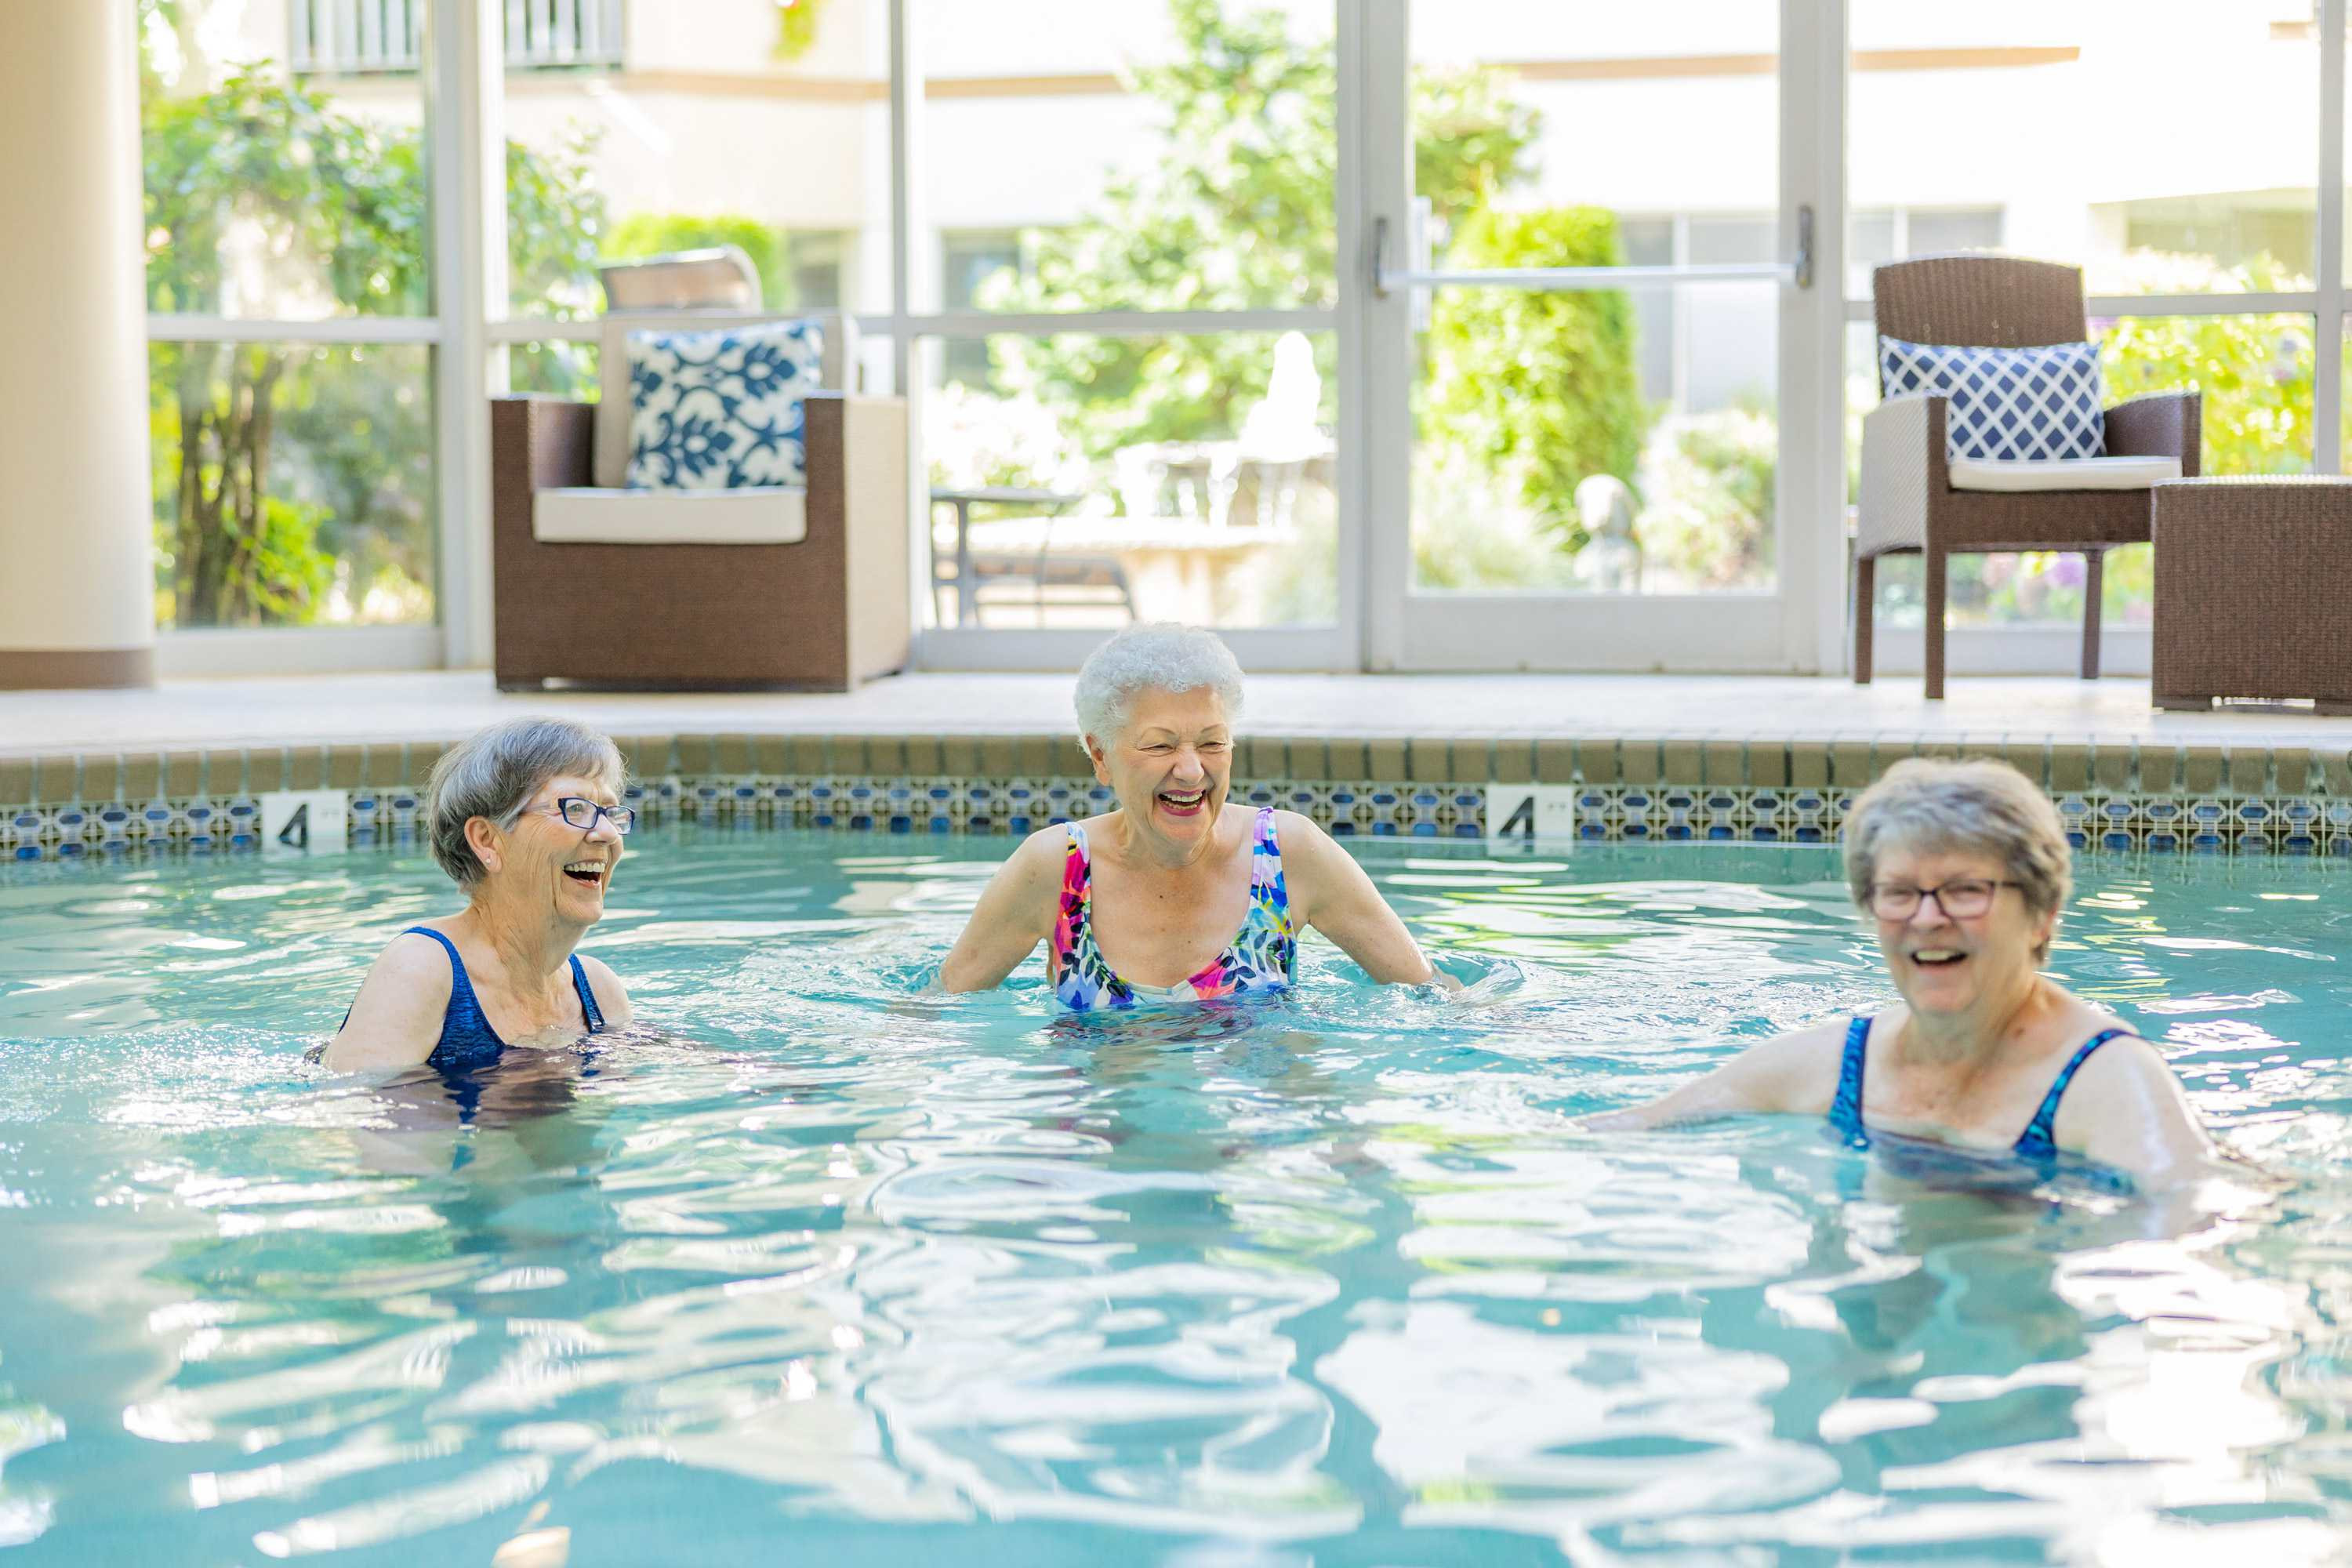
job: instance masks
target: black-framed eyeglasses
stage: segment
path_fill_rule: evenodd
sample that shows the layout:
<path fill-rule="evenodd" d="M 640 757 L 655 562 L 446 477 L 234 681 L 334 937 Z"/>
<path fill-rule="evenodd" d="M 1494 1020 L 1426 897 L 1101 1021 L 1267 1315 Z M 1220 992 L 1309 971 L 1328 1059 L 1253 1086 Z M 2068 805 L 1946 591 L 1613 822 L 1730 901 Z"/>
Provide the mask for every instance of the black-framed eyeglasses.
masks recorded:
<path fill-rule="evenodd" d="M 1953 919 L 1973 918 L 1988 911 L 2000 888 L 2023 888 L 2021 882 L 1971 878 L 1950 879 L 1937 886 L 1924 889 L 1902 884 L 1876 883 L 1870 888 L 1868 903 L 1874 914 L 1882 920 L 1899 921 L 1912 917 L 1925 900 L 1934 898 L 1944 915 Z"/>
<path fill-rule="evenodd" d="M 584 831 L 593 831 L 600 817 L 611 823 L 616 834 L 626 835 L 632 832 L 635 812 L 627 806 L 607 806 L 583 797 L 560 797 L 555 803 L 552 813 L 572 827 Z"/>

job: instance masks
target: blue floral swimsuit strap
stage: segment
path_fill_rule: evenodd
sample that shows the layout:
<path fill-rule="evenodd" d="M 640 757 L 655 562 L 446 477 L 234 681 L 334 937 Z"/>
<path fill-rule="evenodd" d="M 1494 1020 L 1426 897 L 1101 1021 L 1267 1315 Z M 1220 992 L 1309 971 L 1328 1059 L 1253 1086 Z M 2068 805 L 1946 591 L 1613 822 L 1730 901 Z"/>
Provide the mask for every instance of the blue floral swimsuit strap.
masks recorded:
<path fill-rule="evenodd" d="M 2059 1152 L 2054 1140 L 2054 1120 L 2060 1102 L 2080 1068 L 2095 1051 L 2116 1037 L 2134 1037 L 2131 1030 L 2121 1027 L 2110 1027 L 2096 1034 L 2079 1047 L 2058 1074 L 2032 1118 L 2014 1146 L 2015 1152 L 2029 1159 L 2053 1160 Z"/>
<path fill-rule="evenodd" d="M 1852 1018 L 1844 1038 L 1839 1080 L 1829 1115 L 1830 1127 L 1850 1147 L 1868 1148 L 1870 1140 L 1862 1114 L 1865 1051 L 1872 1018 L 1864 1014 Z"/>

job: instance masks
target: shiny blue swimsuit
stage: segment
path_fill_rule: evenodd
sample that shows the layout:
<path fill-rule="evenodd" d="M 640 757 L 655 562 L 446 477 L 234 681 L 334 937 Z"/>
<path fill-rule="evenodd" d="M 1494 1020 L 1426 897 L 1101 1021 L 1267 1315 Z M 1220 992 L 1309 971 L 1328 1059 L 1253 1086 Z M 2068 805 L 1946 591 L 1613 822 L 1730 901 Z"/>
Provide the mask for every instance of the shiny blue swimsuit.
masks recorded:
<path fill-rule="evenodd" d="M 445 1071 L 464 1071 L 490 1065 L 506 1047 L 482 1011 L 462 959 L 454 942 L 443 933 L 425 926 L 410 927 L 401 934 L 420 934 L 438 942 L 448 954 L 452 969 L 452 987 L 440 1036 L 426 1060 L 427 1065 Z M 580 958 L 574 953 L 569 962 L 589 1035 L 602 1033 L 605 1026 Z"/>
<path fill-rule="evenodd" d="M 2011 1147 L 2011 1155 L 2048 1173 L 2057 1163 L 2061 1154 L 2054 1142 L 2054 1119 L 2063 1097 L 2079 1068 L 2098 1048 L 2118 1037 L 2135 1037 L 2129 1029 L 2116 1027 L 2100 1031 L 2077 1048 L 2058 1074 L 2029 1123 Z M 1847 1146 L 1858 1149 L 1871 1148 L 1874 1138 L 1864 1122 L 1862 1112 L 1865 1050 L 1872 1018 L 1859 1015 L 1852 1020 L 1845 1037 L 1839 1081 L 1828 1118 L 1831 1129 Z M 1906 1144 L 1927 1141 L 1904 1138 Z M 1891 1139 L 1900 1135 L 1879 1134 Z"/>

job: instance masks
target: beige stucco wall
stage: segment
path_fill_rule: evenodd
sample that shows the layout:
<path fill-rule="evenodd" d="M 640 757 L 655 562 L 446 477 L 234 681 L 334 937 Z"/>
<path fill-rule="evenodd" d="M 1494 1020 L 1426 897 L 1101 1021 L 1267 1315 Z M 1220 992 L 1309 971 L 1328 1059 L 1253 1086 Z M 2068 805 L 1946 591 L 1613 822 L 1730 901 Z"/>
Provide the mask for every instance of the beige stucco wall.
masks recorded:
<path fill-rule="evenodd" d="M 131 658 L 62 660 L 136 679 L 154 641 L 150 542 L 151 512 L 140 201 L 138 86 L 132 6 L 84 0 L 7 0 L 0 8 L 0 286 L 13 322 L 6 353 L 0 355 L 0 684 L 50 684 L 27 677 L 42 666 L 26 656 L 133 650 Z"/>

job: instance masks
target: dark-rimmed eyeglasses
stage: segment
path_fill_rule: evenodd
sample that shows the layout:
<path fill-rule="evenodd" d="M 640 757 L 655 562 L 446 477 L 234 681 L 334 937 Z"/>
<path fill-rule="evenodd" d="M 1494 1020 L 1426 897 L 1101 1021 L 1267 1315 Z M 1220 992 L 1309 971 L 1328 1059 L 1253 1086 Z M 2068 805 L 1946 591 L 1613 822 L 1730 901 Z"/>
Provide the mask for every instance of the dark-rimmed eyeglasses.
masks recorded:
<path fill-rule="evenodd" d="M 1881 920 L 1898 921 L 1911 919 L 1925 900 L 1933 898 L 1945 916 L 1959 920 L 1981 915 L 1989 910 L 2000 888 L 2023 888 L 2018 881 L 1972 879 L 1954 879 L 1934 887 L 1921 888 L 1897 883 L 1874 883 L 1868 892 L 1868 907 Z"/>
<path fill-rule="evenodd" d="M 557 816 L 568 826 L 584 832 L 593 831 L 600 817 L 610 822 L 616 834 L 626 835 L 632 832 L 635 812 L 628 806 L 607 806 L 583 797 L 560 797 L 554 804 L 553 809 L 537 808 L 541 814 Z"/>

